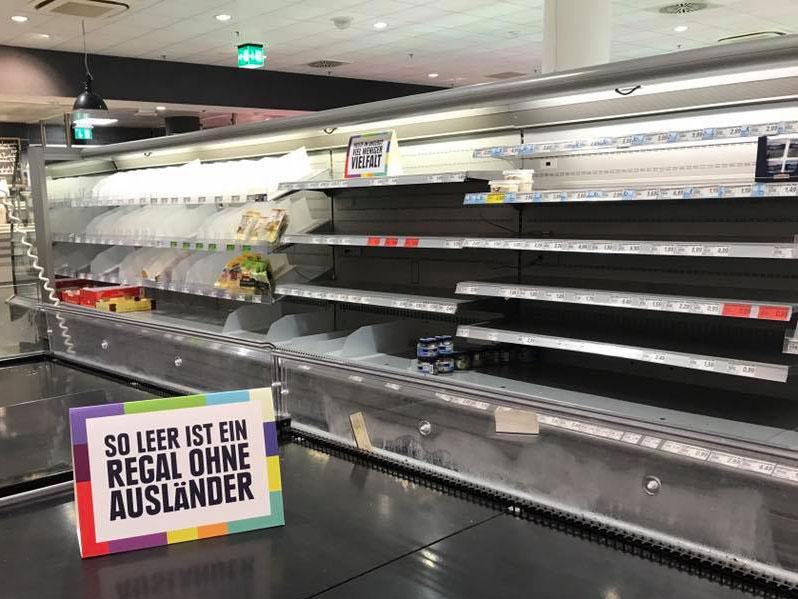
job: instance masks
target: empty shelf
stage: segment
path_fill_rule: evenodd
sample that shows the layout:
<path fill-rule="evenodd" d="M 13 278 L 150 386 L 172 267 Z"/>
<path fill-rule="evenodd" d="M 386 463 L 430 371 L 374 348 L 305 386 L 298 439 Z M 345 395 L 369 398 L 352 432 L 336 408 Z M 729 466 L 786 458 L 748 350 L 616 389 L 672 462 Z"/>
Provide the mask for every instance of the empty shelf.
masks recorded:
<path fill-rule="evenodd" d="M 473 158 L 501 158 L 536 157 L 566 154 L 580 154 L 656 146 L 665 146 L 675 144 L 717 141 L 753 141 L 761 135 L 777 135 L 787 133 L 798 132 L 798 121 L 784 121 L 759 124 L 666 131 L 662 132 L 629 134 L 620 136 L 602 136 L 594 138 L 550 141 L 513 145 L 488 147 L 474 150 Z"/>
<path fill-rule="evenodd" d="M 103 206 L 138 206 L 161 205 L 199 205 L 216 203 L 221 204 L 239 204 L 256 201 L 265 201 L 266 194 L 245 195 L 235 194 L 226 194 L 213 196 L 195 195 L 128 197 L 101 197 L 82 196 L 63 198 L 48 198 L 49 207 L 64 206 L 80 207 Z"/>
<path fill-rule="evenodd" d="M 798 184 L 794 183 L 737 183 L 694 186 L 689 185 L 661 187 L 653 186 L 630 188 L 551 190 L 540 190 L 527 193 L 469 193 L 465 195 L 464 204 L 471 205 L 584 202 L 651 201 L 705 199 L 781 197 L 793 197 L 798 195 Z"/>
<path fill-rule="evenodd" d="M 462 171 L 458 172 L 422 174 L 376 177 L 363 177 L 346 179 L 314 180 L 279 183 L 279 189 L 288 191 L 295 190 L 318 190 L 409 185 L 417 185 L 451 183 L 460 183 L 472 180 L 482 180 L 486 181 L 497 177 L 501 173 L 494 171 Z"/>
<path fill-rule="evenodd" d="M 401 248 L 437 249 L 461 249 L 463 240 L 459 238 L 381 235 L 335 235 L 289 234 L 283 236 L 283 243 L 300 244 L 331 245 Z"/>
<path fill-rule="evenodd" d="M 96 235 L 80 234 L 52 234 L 52 241 L 61 242 L 140 247 L 154 247 L 158 248 L 206 251 L 257 251 L 267 253 L 275 251 L 278 246 L 269 245 L 261 241 L 246 241 L 226 239 L 204 239 L 134 236 Z"/>
<path fill-rule="evenodd" d="M 281 296 L 289 296 L 337 302 L 370 305 L 414 311 L 454 314 L 460 305 L 471 300 L 426 296 L 366 290 L 302 284 L 278 284 L 275 289 L 275 294 Z"/>
<path fill-rule="evenodd" d="M 777 321 L 790 321 L 794 307 L 790 304 L 767 302 L 754 302 L 742 300 L 731 300 L 630 292 L 622 290 L 610 290 L 482 282 L 469 281 L 458 283 L 456 293 L 465 295 L 484 296 L 591 305 L 705 315 Z"/>
<path fill-rule="evenodd" d="M 657 255 L 664 256 L 711 257 L 791 259 L 797 256 L 795 243 L 710 242 L 688 241 L 646 241 L 595 239 L 551 239 L 547 238 L 527 239 L 501 238 L 467 238 L 463 240 L 463 248 L 507 249 L 513 250 L 611 254 Z"/>
<path fill-rule="evenodd" d="M 761 362 L 696 354 L 588 340 L 475 326 L 459 326 L 457 332 L 459 337 L 489 341 L 515 344 L 601 355 L 718 373 L 779 382 L 786 382 L 789 370 L 787 365 L 765 363 Z"/>

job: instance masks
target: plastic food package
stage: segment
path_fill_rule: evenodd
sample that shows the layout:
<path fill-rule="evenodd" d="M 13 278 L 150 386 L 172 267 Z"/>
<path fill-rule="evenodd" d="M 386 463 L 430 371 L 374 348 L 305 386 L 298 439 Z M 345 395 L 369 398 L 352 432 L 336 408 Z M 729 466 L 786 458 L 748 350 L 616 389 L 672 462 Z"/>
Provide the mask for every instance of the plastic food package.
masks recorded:
<path fill-rule="evenodd" d="M 507 170 L 503 171 L 503 175 L 506 181 L 516 181 L 518 184 L 518 192 L 525 193 L 532 193 L 534 170 L 532 169 L 518 169 L 516 170 Z"/>
<path fill-rule="evenodd" d="M 515 193 L 519 191 L 520 185 L 518 181 L 510 180 L 492 180 L 489 182 L 491 193 Z"/>
<path fill-rule="evenodd" d="M 249 252 L 245 252 L 228 261 L 225 265 L 215 284 L 216 287 L 240 293 L 255 294 L 267 294 L 271 291 L 273 279 L 270 261 L 261 254 Z"/>

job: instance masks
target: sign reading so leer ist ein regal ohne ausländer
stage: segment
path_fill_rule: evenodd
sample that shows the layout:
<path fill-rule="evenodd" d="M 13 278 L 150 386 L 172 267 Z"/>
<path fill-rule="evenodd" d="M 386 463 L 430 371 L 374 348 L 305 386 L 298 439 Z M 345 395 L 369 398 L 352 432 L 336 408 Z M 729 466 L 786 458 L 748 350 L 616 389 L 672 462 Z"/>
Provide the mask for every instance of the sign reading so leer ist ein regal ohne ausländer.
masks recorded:
<path fill-rule="evenodd" d="M 81 554 L 84 558 L 276 526 L 284 524 L 281 485 L 274 410 L 270 388 L 101 405 L 70 409 L 78 535 Z"/>

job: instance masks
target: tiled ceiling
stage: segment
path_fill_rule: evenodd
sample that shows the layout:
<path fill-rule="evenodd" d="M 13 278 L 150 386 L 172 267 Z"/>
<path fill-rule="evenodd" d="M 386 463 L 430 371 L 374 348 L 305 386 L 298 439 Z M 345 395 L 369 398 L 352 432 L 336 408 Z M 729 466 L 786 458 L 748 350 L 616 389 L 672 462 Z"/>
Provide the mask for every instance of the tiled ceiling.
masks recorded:
<path fill-rule="evenodd" d="M 266 43 L 269 69 L 305 73 L 327 73 L 305 66 L 309 62 L 325 58 L 348 63 L 331 71 L 338 76 L 445 85 L 471 84 L 490 80 L 489 75 L 504 72 L 533 73 L 540 66 L 543 32 L 543 0 L 242 0 L 125 0 L 131 9 L 118 16 L 86 20 L 89 52 L 94 53 L 228 66 L 235 66 L 235 44 L 246 41 Z M 657 9 L 673 0 L 612 0 L 611 57 L 618 60 L 715 44 L 719 38 L 758 31 L 798 32 L 798 0 L 711 0 L 707 9 L 683 16 L 660 14 Z M 0 44 L 74 51 L 81 51 L 80 18 L 35 12 L 32 0 L 1 0 L 0 5 Z M 352 18 L 347 29 L 338 29 L 331 20 L 336 17 Z M 9 18 L 16 14 L 30 17 L 26 23 L 15 23 Z M 214 16 L 228 13 L 233 19 L 221 23 Z M 382 20 L 388 27 L 378 32 L 372 25 Z M 688 26 L 686 31 L 674 32 L 676 25 Z M 428 79 L 428 73 L 439 73 L 436 80 Z"/>

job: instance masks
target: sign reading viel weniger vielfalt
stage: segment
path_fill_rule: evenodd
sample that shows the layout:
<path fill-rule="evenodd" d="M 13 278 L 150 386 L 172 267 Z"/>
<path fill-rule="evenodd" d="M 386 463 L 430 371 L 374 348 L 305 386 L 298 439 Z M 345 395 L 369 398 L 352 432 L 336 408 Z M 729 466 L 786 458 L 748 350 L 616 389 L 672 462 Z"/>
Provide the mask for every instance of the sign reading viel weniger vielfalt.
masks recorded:
<path fill-rule="evenodd" d="M 270 389 L 255 389 L 93 406 L 70 409 L 75 496 L 80 553 L 83 558 L 284 525 L 283 506 L 274 408 Z"/>
<path fill-rule="evenodd" d="M 350 138 L 347 150 L 344 178 L 377 177 L 389 175 L 398 175 L 402 174 L 397 138 L 394 131 L 356 135 Z"/>

